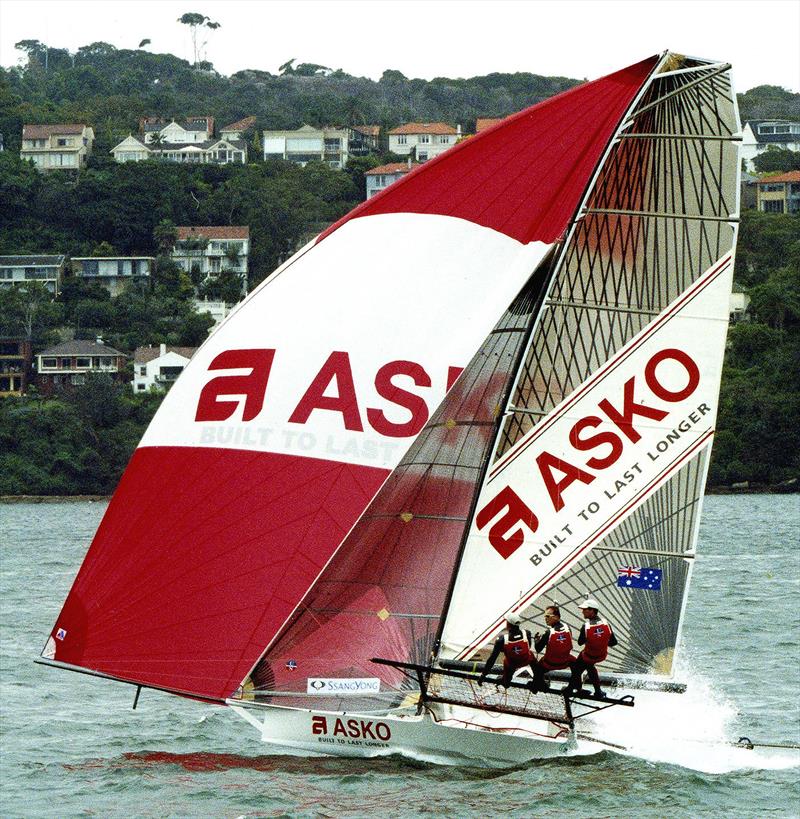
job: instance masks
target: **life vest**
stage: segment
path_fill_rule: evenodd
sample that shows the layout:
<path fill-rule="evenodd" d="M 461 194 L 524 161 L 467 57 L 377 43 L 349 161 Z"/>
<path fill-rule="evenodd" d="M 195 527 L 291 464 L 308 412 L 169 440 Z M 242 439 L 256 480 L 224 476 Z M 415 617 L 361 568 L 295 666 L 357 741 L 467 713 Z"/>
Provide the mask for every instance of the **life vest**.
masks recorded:
<path fill-rule="evenodd" d="M 547 670 L 567 668 L 574 659 L 571 653 L 573 645 L 570 631 L 568 627 L 562 623 L 556 628 L 550 628 L 548 640 L 545 650 L 540 662 Z"/>
<path fill-rule="evenodd" d="M 509 632 L 506 634 L 503 649 L 505 659 L 507 663 L 518 668 L 528 664 L 532 661 L 533 657 L 527 637 L 524 630 L 519 637 L 512 638 Z"/>
<path fill-rule="evenodd" d="M 588 663 L 595 664 L 600 662 L 606 659 L 608 651 L 608 645 L 612 635 L 611 627 L 601 619 L 593 623 L 588 620 L 585 621 L 585 635 L 586 641 L 580 657 Z"/>

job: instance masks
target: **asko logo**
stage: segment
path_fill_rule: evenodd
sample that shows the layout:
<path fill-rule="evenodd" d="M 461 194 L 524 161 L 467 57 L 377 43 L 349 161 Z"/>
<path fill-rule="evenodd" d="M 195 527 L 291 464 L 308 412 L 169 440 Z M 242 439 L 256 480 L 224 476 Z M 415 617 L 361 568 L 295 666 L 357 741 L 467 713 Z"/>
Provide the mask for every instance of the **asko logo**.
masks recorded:
<path fill-rule="evenodd" d="M 374 388 L 381 398 L 406 410 L 411 416 L 405 423 L 391 422 L 381 408 L 367 407 L 363 411 L 357 394 L 349 353 L 335 350 L 328 357 L 299 399 L 288 419 L 290 423 L 305 424 L 314 411 L 326 411 L 340 414 L 346 430 L 364 432 L 364 415 L 369 426 L 383 436 L 398 438 L 416 435 L 429 419 L 429 408 L 423 397 L 393 383 L 400 375 L 409 378 L 417 388 L 426 389 L 432 387 L 432 378 L 422 365 L 408 360 L 394 360 L 380 367 L 374 376 Z M 240 406 L 240 396 L 244 396 L 242 421 L 247 422 L 256 418 L 263 409 L 267 396 L 269 381 L 276 353 L 276 349 L 243 349 L 225 351 L 216 356 L 209 366 L 209 371 L 237 369 L 251 371 L 245 375 L 222 375 L 211 379 L 201 390 L 195 416 L 195 421 L 218 422 L 228 420 Z M 463 368 L 449 366 L 447 374 L 447 390 L 451 387 Z"/>
<path fill-rule="evenodd" d="M 391 737 L 391 730 L 385 722 L 376 722 L 368 720 L 350 719 L 344 720 L 337 717 L 333 722 L 332 729 L 329 734 L 328 725 L 328 718 L 321 716 L 312 716 L 312 734 L 353 739 L 362 739 L 388 741 Z"/>
<path fill-rule="evenodd" d="M 554 455 L 545 449 L 535 457 L 535 464 L 555 513 L 565 507 L 564 494 L 574 482 L 589 486 L 603 472 L 616 464 L 626 449 L 642 439 L 636 425 L 665 419 L 670 413 L 669 405 L 681 403 L 695 392 L 700 382 L 700 371 L 695 361 L 684 351 L 669 347 L 653 354 L 644 367 L 643 379 L 653 398 L 668 405 L 664 408 L 654 405 L 638 403 L 633 399 L 638 377 L 634 376 L 625 381 L 621 395 L 612 400 L 606 397 L 597 403 L 597 413 L 580 418 L 569 430 L 568 441 L 576 456 L 571 461 Z M 475 521 L 479 531 L 498 518 L 489 530 L 489 542 L 501 557 L 506 559 L 516 552 L 526 539 L 521 523 L 534 534 L 539 527 L 539 517 L 511 487 L 506 485 L 478 511 Z M 675 370 L 682 369 L 685 383 L 678 390 L 660 380 L 658 368 L 664 362 L 670 362 Z M 589 434 L 592 430 L 609 421 L 614 428 Z M 587 460 L 579 460 L 580 453 L 592 454 Z"/>

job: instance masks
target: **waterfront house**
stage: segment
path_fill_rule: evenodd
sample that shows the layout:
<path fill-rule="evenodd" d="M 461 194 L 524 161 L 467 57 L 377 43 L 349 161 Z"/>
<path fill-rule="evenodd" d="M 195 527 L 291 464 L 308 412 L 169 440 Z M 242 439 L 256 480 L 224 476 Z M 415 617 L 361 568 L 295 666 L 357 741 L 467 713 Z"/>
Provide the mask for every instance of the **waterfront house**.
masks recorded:
<path fill-rule="evenodd" d="M 349 134 L 347 129 L 339 128 L 315 128 L 304 124 L 301 128 L 293 130 L 273 131 L 266 130 L 262 132 L 263 155 L 265 160 L 274 159 L 289 161 L 302 165 L 312 161 L 324 162 L 333 168 L 341 169 L 346 165 L 349 154 Z"/>
<path fill-rule="evenodd" d="M 120 382 L 124 380 L 124 369 L 127 355 L 103 343 L 102 338 L 98 337 L 96 341 L 82 340 L 67 341 L 36 354 L 37 384 L 42 394 L 49 395 L 56 387 L 63 386 L 67 387 L 81 385 L 86 382 L 86 374 L 92 372 L 105 374 Z"/>
<path fill-rule="evenodd" d="M 746 121 L 742 130 L 742 141 L 740 149 L 740 159 L 744 164 L 744 170 L 752 173 L 756 170 L 753 161 L 757 155 L 776 148 L 800 152 L 800 122 L 783 120 Z"/>
<path fill-rule="evenodd" d="M 155 261 L 154 257 L 124 256 L 112 257 L 73 257 L 72 262 L 72 269 L 75 276 L 96 282 L 104 287 L 114 297 L 127 288 L 130 283 L 135 281 L 142 282 L 148 281 L 152 273 Z"/>
<path fill-rule="evenodd" d="M 0 340 L 0 397 L 24 395 L 30 378 L 32 364 L 32 349 L 30 339 L 19 337 L 2 336 Z"/>
<path fill-rule="evenodd" d="M 20 157 L 33 162 L 39 171 L 64 170 L 79 170 L 85 166 L 88 157 L 91 153 L 94 140 L 94 133 L 92 128 L 84 124 L 68 124 L 42 125 L 24 124 Z"/>
<path fill-rule="evenodd" d="M 764 177 L 757 182 L 757 207 L 759 211 L 775 213 L 800 213 L 800 171 L 792 171 L 787 173 Z"/>
<path fill-rule="evenodd" d="M 151 390 L 164 391 L 176 380 L 198 348 L 189 347 L 169 346 L 161 343 L 158 347 L 153 346 L 139 347 L 134 351 L 134 377 L 131 385 L 134 393 L 146 392 Z"/>
<path fill-rule="evenodd" d="M 17 256 L 0 256 L 0 286 L 7 286 L 20 285 L 32 281 L 37 281 L 44 285 L 54 296 L 58 295 L 65 259 L 65 255 L 21 255 Z"/>
<path fill-rule="evenodd" d="M 172 257 L 190 276 L 195 270 L 194 281 L 201 281 L 219 274 L 224 271 L 232 271 L 242 279 L 242 296 L 247 294 L 248 259 L 249 253 L 249 226 L 177 226 L 177 242 L 172 252 Z"/>
<path fill-rule="evenodd" d="M 399 163 L 390 163 L 373 168 L 365 173 L 366 187 L 366 199 L 370 198 L 410 172 L 413 168 L 418 167 L 418 163 L 411 163 L 409 158 L 409 162 Z"/>
<path fill-rule="evenodd" d="M 411 122 L 389 130 L 389 150 L 393 153 L 405 156 L 414 156 L 418 162 L 424 162 L 437 156 L 456 144 L 461 135 L 461 126 L 453 127 L 445 123 L 440 122 L 428 123 L 415 123 Z"/>

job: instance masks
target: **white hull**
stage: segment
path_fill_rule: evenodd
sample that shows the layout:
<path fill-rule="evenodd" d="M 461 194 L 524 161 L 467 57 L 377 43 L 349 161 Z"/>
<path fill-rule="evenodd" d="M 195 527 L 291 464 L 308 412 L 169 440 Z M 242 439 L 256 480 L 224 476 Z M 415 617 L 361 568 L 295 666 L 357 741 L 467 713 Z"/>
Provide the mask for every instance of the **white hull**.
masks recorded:
<path fill-rule="evenodd" d="M 558 729 L 553 723 L 498 714 L 487 714 L 473 709 L 444 706 L 436 707 L 436 716 L 400 712 L 376 714 L 321 711 L 270 706 L 249 706 L 237 701 L 228 701 L 234 711 L 259 731 L 262 741 L 298 755 L 317 754 L 364 758 L 387 756 L 395 754 L 438 764 L 477 764 L 493 766 L 515 765 L 532 760 L 566 755 L 577 747 L 574 732 L 565 730 L 557 737 Z"/>

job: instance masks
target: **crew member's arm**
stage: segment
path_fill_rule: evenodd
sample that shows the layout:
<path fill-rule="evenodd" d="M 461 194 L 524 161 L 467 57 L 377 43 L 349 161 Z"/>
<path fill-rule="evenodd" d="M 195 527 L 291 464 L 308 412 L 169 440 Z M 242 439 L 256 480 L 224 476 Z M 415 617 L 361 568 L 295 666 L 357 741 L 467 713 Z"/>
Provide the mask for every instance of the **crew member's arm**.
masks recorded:
<path fill-rule="evenodd" d="M 612 628 L 609 626 L 610 631 L 611 629 L 611 634 L 609 642 L 609 647 L 613 647 L 619 644 L 618 643 L 618 642 Z"/>
<path fill-rule="evenodd" d="M 535 643 L 535 649 L 538 654 L 545 650 L 549 639 L 550 634 L 550 630 L 549 628 L 545 630 L 543 635 L 539 636 Z"/>
<path fill-rule="evenodd" d="M 493 667 L 496 660 L 503 649 L 504 641 L 504 635 L 501 634 L 495 642 L 491 653 L 485 664 L 484 668 L 480 676 L 480 683 L 484 680 Z"/>
<path fill-rule="evenodd" d="M 585 628 L 585 624 L 581 627 L 578 639 L 578 645 L 584 645 L 586 641 Z"/>

